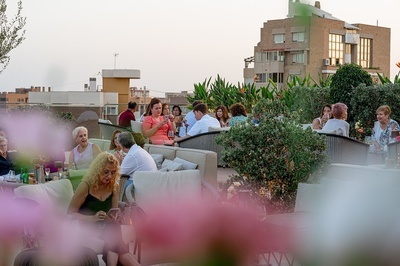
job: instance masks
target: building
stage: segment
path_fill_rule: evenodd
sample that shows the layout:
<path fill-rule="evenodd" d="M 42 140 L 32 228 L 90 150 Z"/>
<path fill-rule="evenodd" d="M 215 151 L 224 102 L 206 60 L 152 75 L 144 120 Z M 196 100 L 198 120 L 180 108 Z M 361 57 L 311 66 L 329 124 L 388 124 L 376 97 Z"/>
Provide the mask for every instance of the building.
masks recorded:
<path fill-rule="evenodd" d="M 49 107 L 54 113 L 61 112 L 70 112 L 76 119 L 77 125 L 81 125 L 87 127 L 89 132 L 89 137 L 98 138 L 100 137 L 100 129 L 98 125 L 98 118 L 111 120 L 115 125 L 118 112 L 118 93 L 114 92 L 70 91 L 56 91 L 58 92 L 51 91 L 49 92 L 29 92 L 28 99 L 29 97 L 28 103 L 31 105 L 44 105 Z"/>
<path fill-rule="evenodd" d="M 357 64 L 370 73 L 374 80 L 378 81 L 378 73 L 386 76 L 390 76 L 390 28 L 361 24 L 350 24 L 335 17 L 321 9 L 320 1 L 316 1 L 314 6 L 302 3 L 298 0 L 288 0 L 288 18 L 266 21 L 261 31 L 261 40 L 254 48 L 254 55 L 245 59 L 244 78 L 245 83 L 255 83 L 257 87 L 266 86 L 270 79 L 281 87 L 285 84 L 287 79 L 295 75 L 303 78 L 310 75 L 314 80 L 318 80 L 336 72 L 340 65 L 351 63 Z M 249 68 L 249 63 L 254 63 L 254 68 Z"/>
<path fill-rule="evenodd" d="M 0 112 L 6 112 L 11 109 L 16 108 L 19 106 L 27 105 L 28 101 L 28 93 L 31 92 L 36 92 L 45 91 L 45 87 L 33 87 L 33 86 L 29 88 L 17 88 L 16 87 L 15 92 L 2 92 L 0 95 Z M 50 88 L 47 89 L 50 90 Z"/>

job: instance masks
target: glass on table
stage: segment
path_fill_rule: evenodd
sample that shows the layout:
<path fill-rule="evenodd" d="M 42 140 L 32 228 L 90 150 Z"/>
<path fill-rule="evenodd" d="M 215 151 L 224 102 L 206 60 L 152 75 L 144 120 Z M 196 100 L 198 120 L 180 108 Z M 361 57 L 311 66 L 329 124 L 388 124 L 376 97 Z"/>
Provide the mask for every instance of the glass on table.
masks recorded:
<path fill-rule="evenodd" d="M 45 168 L 45 173 L 46 177 L 45 180 L 46 182 L 51 180 L 52 178 L 49 177 L 50 172 L 50 168 Z"/>
<path fill-rule="evenodd" d="M 173 130 L 169 130 L 168 133 L 168 138 L 171 140 L 175 138 L 175 132 Z"/>
<path fill-rule="evenodd" d="M 57 172 L 58 178 L 58 180 L 61 180 L 63 177 L 63 168 L 59 167 L 61 168 L 58 168 Z"/>

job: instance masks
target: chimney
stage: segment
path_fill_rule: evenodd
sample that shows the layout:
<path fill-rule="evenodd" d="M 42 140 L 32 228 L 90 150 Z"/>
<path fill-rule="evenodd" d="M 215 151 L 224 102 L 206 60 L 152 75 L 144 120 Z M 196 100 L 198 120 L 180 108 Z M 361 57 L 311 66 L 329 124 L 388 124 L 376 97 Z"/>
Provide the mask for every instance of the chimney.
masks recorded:
<path fill-rule="evenodd" d="M 314 6 L 319 9 L 321 9 L 320 1 L 315 1 L 315 5 Z"/>
<path fill-rule="evenodd" d="M 89 78 L 89 91 L 95 92 L 97 88 L 95 87 L 97 87 L 96 84 L 96 78 Z"/>

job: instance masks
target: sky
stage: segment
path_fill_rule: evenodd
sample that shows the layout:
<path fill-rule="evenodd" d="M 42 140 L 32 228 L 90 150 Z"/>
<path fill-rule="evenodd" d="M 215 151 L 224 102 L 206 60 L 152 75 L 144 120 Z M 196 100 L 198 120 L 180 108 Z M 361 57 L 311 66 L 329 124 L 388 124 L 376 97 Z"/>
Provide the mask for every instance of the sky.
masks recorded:
<path fill-rule="evenodd" d="M 254 48 L 260 40 L 260 31 L 265 21 L 285 18 L 288 11 L 288 0 L 235 0 L 206 0 L 198 1 L 176 0 L 155 0 L 151 1 L 127 0 L 70 0 L 66 1 L 42 0 L 24 0 L 22 13 L 26 18 L 26 38 L 22 44 L 10 53 L 11 59 L 9 66 L 0 75 L 0 92 L 35 86 L 52 87 L 54 91 L 81 91 L 92 76 L 97 78 L 97 85 L 101 85 L 101 69 L 139 69 L 141 73 L 141 80 L 131 80 L 131 86 L 150 90 L 150 95 L 161 97 L 167 92 L 193 91 L 194 85 L 210 78 L 214 79 L 219 75 L 228 82 L 235 84 L 243 82 L 244 59 L 254 55 Z M 399 70 L 394 63 L 400 61 L 400 26 L 396 2 L 392 0 L 371 1 L 351 0 L 320 0 L 321 8 L 336 17 L 349 23 L 361 23 L 391 28 L 391 81 Z M 17 0 L 7 0 L 9 19 L 15 13 Z M 314 1 L 300 1 L 314 5 Z"/>

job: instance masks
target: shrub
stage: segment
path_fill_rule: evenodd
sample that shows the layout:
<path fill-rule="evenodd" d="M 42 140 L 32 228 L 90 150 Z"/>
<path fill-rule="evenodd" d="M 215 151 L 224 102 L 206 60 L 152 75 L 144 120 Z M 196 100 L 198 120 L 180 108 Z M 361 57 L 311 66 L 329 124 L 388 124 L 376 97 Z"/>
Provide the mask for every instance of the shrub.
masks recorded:
<path fill-rule="evenodd" d="M 299 123 L 311 123 L 315 117 L 319 117 L 322 107 L 326 104 L 332 104 L 330 97 L 330 88 L 326 87 L 322 88 L 316 87 L 303 87 L 297 86 L 293 88 L 294 100 L 294 104 L 293 109 L 298 111 L 299 117 Z"/>
<path fill-rule="evenodd" d="M 320 174 L 321 170 L 327 165 L 328 159 L 324 152 L 326 147 L 324 138 L 311 130 L 303 130 L 301 126 L 292 120 L 287 108 L 278 100 L 262 100 L 253 108 L 260 116 L 258 125 L 250 124 L 245 126 L 231 127 L 230 131 L 225 131 L 216 139 L 217 143 L 223 146 L 222 159 L 242 176 L 260 198 L 272 211 L 279 212 L 293 210 L 298 182 L 306 182 L 309 178 Z"/>
<path fill-rule="evenodd" d="M 332 103 L 341 102 L 346 104 L 350 108 L 351 99 L 355 94 L 353 89 L 357 87 L 361 84 L 365 84 L 367 86 L 372 86 L 372 79 L 368 72 L 364 70 L 359 66 L 355 64 L 348 64 L 340 66 L 332 78 L 330 96 Z M 355 121 L 350 109 L 350 113 L 348 118 L 348 122 Z"/>

